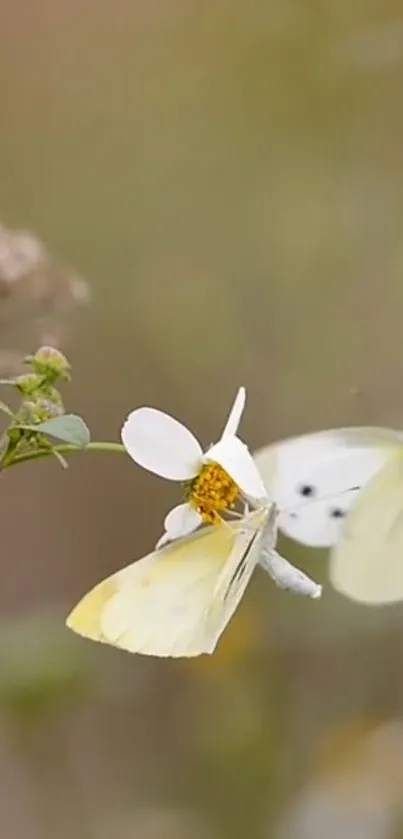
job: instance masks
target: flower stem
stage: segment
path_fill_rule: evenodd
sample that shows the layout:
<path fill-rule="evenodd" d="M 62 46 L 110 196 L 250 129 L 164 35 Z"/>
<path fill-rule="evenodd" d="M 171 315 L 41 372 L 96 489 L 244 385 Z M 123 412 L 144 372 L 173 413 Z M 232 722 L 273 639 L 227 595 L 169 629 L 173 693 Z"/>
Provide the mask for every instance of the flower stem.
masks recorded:
<path fill-rule="evenodd" d="M 127 453 L 123 444 L 114 442 L 90 442 L 83 448 L 68 444 L 64 444 L 47 449 L 42 449 L 35 451 L 26 452 L 14 458 L 8 464 L 4 464 L 2 468 L 9 468 L 15 465 L 32 460 L 51 456 L 55 450 L 62 455 L 84 452 L 100 452 L 104 451 L 114 453 Z"/>

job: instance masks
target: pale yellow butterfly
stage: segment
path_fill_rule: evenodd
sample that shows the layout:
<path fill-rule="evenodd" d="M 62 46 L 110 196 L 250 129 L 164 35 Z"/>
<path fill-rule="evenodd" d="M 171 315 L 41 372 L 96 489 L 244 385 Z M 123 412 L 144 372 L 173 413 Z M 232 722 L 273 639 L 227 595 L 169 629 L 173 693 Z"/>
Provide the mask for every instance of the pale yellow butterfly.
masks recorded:
<path fill-rule="evenodd" d="M 136 653 L 167 657 L 190 657 L 213 652 L 219 639 L 243 596 L 259 557 L 256 542 L 268 517 L 272 516 L 274 529 L 276 512 L 273 504 L 270 509 L 254 511 L 238 521 L 208 527 L 152 553 L 114 574 L 100 583 L 81 600 L 68 617 L 67 626 L 84 637 Z"/>

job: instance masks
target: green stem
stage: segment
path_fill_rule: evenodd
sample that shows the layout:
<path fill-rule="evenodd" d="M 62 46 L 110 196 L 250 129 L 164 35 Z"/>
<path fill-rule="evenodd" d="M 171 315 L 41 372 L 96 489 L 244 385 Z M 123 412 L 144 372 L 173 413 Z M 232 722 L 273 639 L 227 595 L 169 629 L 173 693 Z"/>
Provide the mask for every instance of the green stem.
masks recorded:
<path fill-rule="evenodd" d="M 30 451 L 15 457 L 12 461 L 7 464 L 3 464 L 3 468 L 9 468 L 15 465 L 32 460 L 51 456 L 54 450 L 63 455 L 89 451 L 96 452 L 126 453 L 126 450 L 122 443 L 106 442 L 92 442 L 83 448 L 81 448 L 68 444 L 64 444 L 56 446 L 52 449 L 42 449 L 35 451 Z"/>

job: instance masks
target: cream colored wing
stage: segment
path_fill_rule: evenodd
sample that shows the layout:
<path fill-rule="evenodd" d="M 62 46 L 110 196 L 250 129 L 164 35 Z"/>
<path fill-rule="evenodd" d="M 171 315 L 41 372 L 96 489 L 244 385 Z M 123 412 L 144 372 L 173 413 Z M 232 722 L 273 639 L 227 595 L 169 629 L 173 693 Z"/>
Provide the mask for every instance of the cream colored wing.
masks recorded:
<path fill-rule="evenodd" d="M 242 523 L 210 527 L 153 553 L 118 572 L 98 585 L 84 597 L 67 619 L 67 626 L 85 637 L 137 653 L 159 656 L 187 657 L 213 652 L 220 636 L 231 617 L 243 594 L 257 561 L 257 552 L 249 550 L 255 540 L 262 514 L 253 513 Z"/>
<path fill-rule="evenodd" d="M 260 556 L 260 539 L 263 527 L 273 529 L 273 544 L 275 544 L 277 534 L 276 530 L 277 510 L 273 504 L 269 509 L 256 511 L 247 516 L 237 528 L 237 537 L 230 557 L 224 566 L 216 584 L 206 615 L 206 631 L 214 643 L 213 650 L 218 640 L 234 613 L 247 587 Z"/>
<path fill-rule="evenodd" d="M 341 539 L 332 551 L 330 561 L 330 580 L 334 587 L 340 592 L 357 601 L 374 604 L 390 603 L 403 599 L 403 449 L 398 454 L 392 457 L 360 493 L 344 525 Z"/>
<path fill-rule="evenodd" d="M 280 510 L 278 521 L 279 528 L 288 536 L 304 544 L 316 547 L 328 547 L 336 544 L 340 536 L 344 520 L 355 502 L 358 493 L 357 489 L 366 485 L 387 460 L 403 443 L 403 434 L 394 430 L 372 427 L 354 427 L 328 430 L 285 440 L 256 452 L 254 457 L 268 492 Z"/>

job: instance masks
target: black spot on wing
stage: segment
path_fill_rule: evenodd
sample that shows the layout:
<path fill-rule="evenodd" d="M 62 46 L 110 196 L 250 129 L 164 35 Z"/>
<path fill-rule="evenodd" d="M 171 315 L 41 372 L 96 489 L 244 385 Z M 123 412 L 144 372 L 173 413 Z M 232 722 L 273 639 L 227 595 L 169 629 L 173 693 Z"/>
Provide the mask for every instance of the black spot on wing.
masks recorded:
<path fill-rule="evenodd" d="M 316 493 L 316 489 L 314 485 L 310 484 L 302 484 L 297 490 L 301 496 L 308 498 L 313 497 Z"/>
<path fill-rule="evenodd" d="M 343 508 L 334 508 L 330 510 L 329 514 L 331 518 L 336 519 L 341 519 L 347 516 L 347 511 L 342 509 Z"/>

